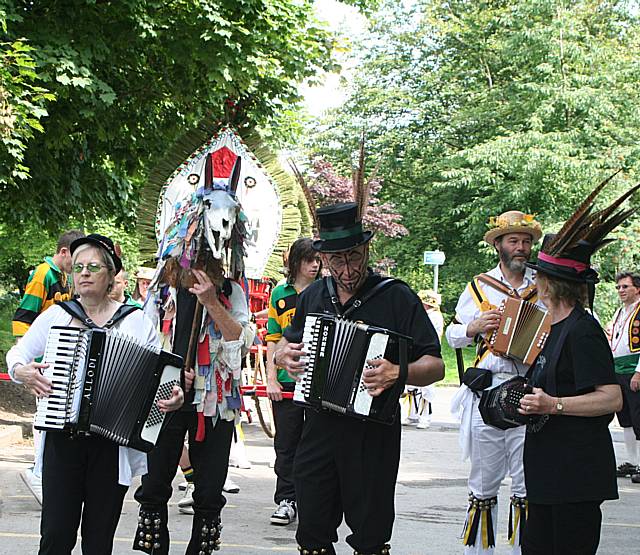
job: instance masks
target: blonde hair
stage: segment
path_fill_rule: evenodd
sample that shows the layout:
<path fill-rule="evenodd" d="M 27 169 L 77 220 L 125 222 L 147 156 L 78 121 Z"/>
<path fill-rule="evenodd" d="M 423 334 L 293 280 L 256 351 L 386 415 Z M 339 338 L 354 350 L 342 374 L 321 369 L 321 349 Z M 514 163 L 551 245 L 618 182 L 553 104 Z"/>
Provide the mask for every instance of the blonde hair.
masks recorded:
<path fill-rule="evenodd" d="M 563 302 L 572 306 L 578 304 L 582 306 L 587 306 L 588 302 L 587 297 L 587 286 L 583 283 L 574 282 L 555 277 L 538 270 L 536 277 L 536 281 L 541 278 L 547 282 L 549 299 L 554 303 L 559 304 Z"/>

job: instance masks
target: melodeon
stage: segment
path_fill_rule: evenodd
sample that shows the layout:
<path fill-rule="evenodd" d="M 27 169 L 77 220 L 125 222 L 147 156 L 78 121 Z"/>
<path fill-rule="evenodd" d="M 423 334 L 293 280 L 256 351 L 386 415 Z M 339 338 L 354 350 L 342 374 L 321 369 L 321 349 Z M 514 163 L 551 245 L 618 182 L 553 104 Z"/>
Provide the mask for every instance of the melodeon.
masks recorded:
<path fill-rule="evenodd" d="M 542 349 L 551 329 L 551 320 L 546 310 L 532 303 L 519 299 L 509 297 L 503 300 L 499 309 L 501 313 L 499 325 L 487 338 L 488 347 L 495 354 L 514 359 L 527 365 L 531 365 Z"/>
<path fill-rule="evenodd" d="M 182 358 L 171 353 L 146 346 L 131 337 L 114 330 L 89 329 L 55 326 L 49 332 L 42 362 L 50 365 L 42 373 L 53 383 L 51 394 L 39 401 L 34 422 L 35 428 L 41 430 L 67 430 L 79 434 L 96 434 L 124 446 L 147 452 L 155 446 L 165 415 L 157 408 L 157 400 L 171 398 L 173 386 L 180 384 Z"/>
<path fill-rule="evenodd" d="M 309 314 L 306 318 L 303 339 L 306 355 L 300 359 L 306 363 L 305 370 L 295 388 L 293 400 L 298 404 L 318 409 L 326 409 L 351 416 L 388 424 L 393 423 L 398 409 L 398 402 L 407 378 L 408 354 L 411 338 L 380 327 L 372 326 L 328 314 Z M 397 351 L 400 368 L 400 375 L 396 383 L 376 397 L 371 396 L 364 384 L 363 371 L 371 367 L 366 361 L 390 357 L 390 351 Z"/>

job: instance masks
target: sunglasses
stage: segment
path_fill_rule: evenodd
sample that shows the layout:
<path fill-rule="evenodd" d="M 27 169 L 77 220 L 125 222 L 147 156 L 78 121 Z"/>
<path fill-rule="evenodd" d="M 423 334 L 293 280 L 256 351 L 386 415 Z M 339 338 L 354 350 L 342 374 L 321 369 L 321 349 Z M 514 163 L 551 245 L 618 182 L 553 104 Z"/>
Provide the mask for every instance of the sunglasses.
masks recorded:
<path fill-rule="evenodd" d="M 90 273 L 99 273 L 104 266 L 100 264 L 91 262 L 85 265 L 79 263 L 72 265 L 72 271 L 75 273 L 80 273 L 84 270 L 85 266 Z"/>

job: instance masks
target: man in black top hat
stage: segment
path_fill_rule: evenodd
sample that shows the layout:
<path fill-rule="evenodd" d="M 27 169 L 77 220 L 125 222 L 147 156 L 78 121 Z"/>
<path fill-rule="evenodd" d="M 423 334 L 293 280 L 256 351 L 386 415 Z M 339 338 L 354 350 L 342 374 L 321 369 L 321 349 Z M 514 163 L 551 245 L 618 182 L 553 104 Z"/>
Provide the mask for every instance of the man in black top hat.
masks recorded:
<path fill-rule="evenodd" d="M 302 554 L 335 554 L 333 543 L 337 541 L 337 529 L 344 517 L 352 532 L 346 539 L 358 555 L 388 554 L 394 518 L 394 497 L 400 450 L 400 425 L 398 417 L 391 426 L 367 420 L 361 420 L 332 412 L 307 410 L 307 416 L 296 456 L 294 477 L 298 506 L 299 525 L 296 536 Z M 428 385 L 445 377 L 437 335 L 417 295 L 404 282 L 396 281 L 362 303 L 362 297 L 383 279 L 368 268 L 368 244 L 374 233 L 363 230 L 356 203 L 342 203 L 321 208 L 317 212 L 320 223 L 320 240 L 314 241 L 313 247 L 321 253 L 325 267 L 329 269 L 335 294 L 330 293 L 324 281 L 313 282 L 298 298 L 295 317 L 278 345 L 274 358 L 276 365 L 286 368 L 292 376 L 297 376 L 305 366 L 298 360 L 304 353 L 302 339 L 306 315 L 310 313 L 341 313 L 355 306 L 349 318 L 385 328 L 412 337 L 413 343 L 409 353 L 408 384 L 420 386 Z M 393 360 L 382 359 L 370 362 L 374 368 L 364 371 L 364 383 L 371 395 L 376 396 L 393 386 L 399 376 L 398 359 L 388 354 Z"/>

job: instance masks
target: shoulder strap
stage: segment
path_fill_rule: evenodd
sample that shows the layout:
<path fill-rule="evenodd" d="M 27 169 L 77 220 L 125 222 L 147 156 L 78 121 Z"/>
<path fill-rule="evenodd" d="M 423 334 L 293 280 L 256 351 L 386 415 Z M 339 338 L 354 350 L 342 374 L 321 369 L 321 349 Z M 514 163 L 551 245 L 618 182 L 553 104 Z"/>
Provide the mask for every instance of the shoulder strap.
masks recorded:
<path fill-rule="evenodd" d="M 489 310 L 490 305 L 488 299 L 482 290 L 476 276 L 469 283 L 469 289 L 472 297 L 481 311 Z"/>
<path fill-rule="evenodd" d="M 549 365 L 546 369 L 546 378 L 545 391 L 548 395 L 557 396 L 557 381 L 556 370 L 564 343 L 569 333 L 575 324 L 586 312 L 577 305 L 568 317 L 555 345 L 553 351 L 549 355 L 550 360 Z M 536 365 L 534 362 L 527 373 L 528 380 Z"/>
<path fill-rule="evenodd" d="M 480 281 L 505 294 L 511 297 L 519 298 L 520 296 L 515 289 L 506 285 L 499 280 L 485 273 L 475 276 L 474 281 Z"/>
<path fill-rule="evenodd" d="M 116 323 L 124 318 L 131 313 L 141 308 L 133 305 L 121 305 L 108 322 L 107 321 L 103 327 L 99 326 L 88 316 L 80 303 L 75 299 L 72 300 L 57 303 L 60 307 L 73 317 L 82 322 L 87 328 L 94 329 L 108 329 L 113 327 Z"/>
<path fill-rule="evenodd" d="M 537 287 L 534 283 L 525 289 L 520 296 L 523 300 L 528 301 L 534 303 L 537 299 Z"/>
<path fill-rule="evenodd" d="M 370 289 L 360 298 L 356 298 L 351 306 L 347 310 L 343 312 L 342 307 L 339 301 L 331 276 L 328 276 L 323 279 L 330 296 L 332 304 L 336 313 L 342 317 L 346 317 L 384 289 L 396 283 L 403 283 L 402 281 L 394 278 L 384 278 Z"/>

